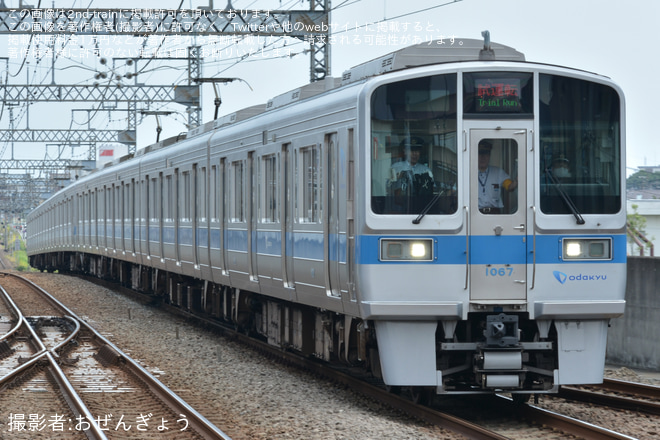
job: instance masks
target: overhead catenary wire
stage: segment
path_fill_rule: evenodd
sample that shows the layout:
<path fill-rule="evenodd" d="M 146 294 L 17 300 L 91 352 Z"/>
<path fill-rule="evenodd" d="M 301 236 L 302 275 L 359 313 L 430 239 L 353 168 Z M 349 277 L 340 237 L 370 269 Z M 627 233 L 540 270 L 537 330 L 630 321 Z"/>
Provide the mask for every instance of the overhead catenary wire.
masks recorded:
<path fill-rule="evenodd" d="M 218 60 L 204 62 L 204 68 L 218 68 L 212 76 L 219 76 L 242 64 L 259 62 L 296 57 L 310 52 L 309 47 L 304 47 L 308 42 L 297 39 L 292 41 L 289 37 L 279 37 L 268 38 L 259 48 L 266 57 L 255 58 L 245 54 Z M 176 84 L 186 80 L 186 66 L 154 66 L 155 60 L 151 58 L 147 58 L 137 71 L 140 76 L 148 75 L 140 82 L 145 82 L 157 73 L 162 72 L 166 69 L 173 71 L 180 70 L 180 75 L 171 83 Z M 63 66 L 56 64 L 55 69 L 59 72 L 69 71 L 75 67 L 92 72 L 97 70 L 86 60 L 69 57 L 65 58 L 62 54 L 62 48 L 54 48 L 53 55 L 59 61 L 66 60 L 69 65 Z M 106 119 L 94 119 L 101 115 L 104 109 L 98 104 L 94 104 L 88 118 L 82 122 L 71 119 L 70 126 L 87 124 L 96 120 L 95 125 L 116 124 L 126 121 L 128 117 L 116 118 L 108 114 Z M 453 2 L 446 3 L 393 16 L 385 17 L 381 20 L 370 22 L 374 24 L 389 20 L 393 20 L 442 7 Z M 176 43 L 171 42 L 168 36 L 163 36 L 155 48 L 156 52 L 162 49 L 173 51 L 177 48 Z M 329 9 L 335 11 L 361 4 L 359 0 L 344 0 Z M 291 10 L 298 7 L 300 0 L 292 0 L 284 3 L 280 2 L 282 10 Z M 222 45 L 221 48 L 229 48 L 245 43 L 245 38 L 241 37 Z M 237 9 L 247 9 L 260 2 L 253 0 L 240 7 L 233 6 Z M 18 76 L 25 69 L 25 60 L 22 60 L 17 72 L 12 77 Z M 358 30 L 364 25 L 336 31 L 343 32 Z M 18 123 L 24 118 L 25 112 L 21 110 L 16 117 Z M 48 79 L 49 67 L 42 75 L 42 83 Z M 171 117 L 175 119 L 181 119 L 180 112 L 174 112 Z M 209 43 L 203 42 L 202 46 L 223 44 L 216 41 Z M 150 103 L 155 108 L 164 109 L 168 104 L 160 104 L 156 106 Z M 71 43 L 71 38 L 64 40 L 63 46 Z M 35 44 L 30 37 L 29 50 Z M 86 2 L 88 8 L 92 6 L 94 1 Z M 85 84 L 85 80 L 79 80 L 76 84 Z M 181 8 L 184 2 L 181 0 L 177 9 Z M 7 71 L 7 77 L 14 72 Z M 286 52 L 279 53 L 283 48 Z M 73 2 L 74 7 L 78 2 Z M 238 0 L 232 3 L 240 3 Z"/>

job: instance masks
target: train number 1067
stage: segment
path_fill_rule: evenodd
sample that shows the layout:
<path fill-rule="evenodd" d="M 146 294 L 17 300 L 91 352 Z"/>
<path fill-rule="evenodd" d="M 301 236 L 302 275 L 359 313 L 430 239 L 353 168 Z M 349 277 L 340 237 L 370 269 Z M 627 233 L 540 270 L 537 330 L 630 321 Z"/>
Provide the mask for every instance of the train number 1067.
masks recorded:
<path fill-rule="evenodd" d="M 505 267 L 497 267 L 487 266 L 485 269 L 485 276 L 498 277 L 510 276 L 512 275 L 514 270 L 513 267 L 509 266 Z"/>

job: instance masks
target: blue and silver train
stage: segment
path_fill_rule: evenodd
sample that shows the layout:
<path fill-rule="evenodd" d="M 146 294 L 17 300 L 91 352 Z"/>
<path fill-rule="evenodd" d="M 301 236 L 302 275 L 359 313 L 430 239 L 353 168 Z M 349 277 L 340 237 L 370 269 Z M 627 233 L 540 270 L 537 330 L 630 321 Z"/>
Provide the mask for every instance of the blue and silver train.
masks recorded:
<path fill-rule="evenodd" d="M 327 78 L 208 123 L 174 139 L 164 141 L 117 160 L 65 187 L 28 216 L 28 252 L 31 265 L 41 270 L 93 274 L 160 297 L 163 301 L 208 318 L 226 321 L 262 337 L 270 344 L 365 369 L 394 389 L 409 387 L 415 395 L 508 392 L 523 400 L 533 393 L 555 393 L 560 385 L 600 383 L 603 378 L 608 322 L 623 313 L 626 276 L 625 144 L 624 97 L 619 87 L 606 77 L 584 71 L 526 61 L 524 55 L 507 46 L 466 39 L 411 46 L 350 69 L 339 78 Z"/>

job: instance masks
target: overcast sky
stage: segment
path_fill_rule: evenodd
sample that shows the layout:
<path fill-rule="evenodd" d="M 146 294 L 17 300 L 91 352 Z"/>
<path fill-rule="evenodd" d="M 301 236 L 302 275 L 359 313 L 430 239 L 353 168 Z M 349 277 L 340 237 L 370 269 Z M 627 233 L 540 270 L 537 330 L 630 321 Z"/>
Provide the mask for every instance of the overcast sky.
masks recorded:
<path fill-rule="evenodd" d="M 654 87 L 660 64 L 658 49 L 657 21 L 660 17 L 660 2 L 655 0 L 555 0 L 551 1 L 509 0 L 405 0 L 332 0 L 332 20 L 339 35 L 360 36 L 362 40 L 339 43 L 331 48 L 331 74 L 336 77 L 352 66 L 408 45 L 413 39 L 448 37 L 481 39 L 481 31 L 489 29 L 492 41 L 513 47 L 525 54 L 527 60 L 567 66 L 602 74 L 615 80 L 626 93 L 627 117 L 627 166 L 631 169 L 639 166 L 660 164 L 658 142 L 652 131 L 659 116 L 654 96 L 647 96 Z M 310 77 L 309 55 L 301 53 L 305 47 L 295 40 L 287 39 L 276 42 L 282 56 L 287 49 L 290 56 L 275 57 L 271 51 L 266 57 L 250 57 L 240 62 L 227 50 L 222 59 L 206 59 L 202 76 L 237 77 L 244 81 L 218 87 L 223 101 L 220 114 L 227 114 L 243 107 L 265 102 L 272 97 L 307 83 Z M 145 0 L 83 1 L 41 1 L 41 7 L 72 8 L 135 8 L 196 8 L 209 5 L 209 1 L 192 0 L 158 1 Z M 309 2 L 297 0 L 231 0 L 235 9 L 309 9 Z M 173 74 L 157 68 L 143 75 L 141 80 L 150 83 L 185 82 L 186 74 L 182 63 L 172 63 L 179 68 Z M 164 119 L 162 139 L 185 130 L 185 115 L 181 112 Z M 61 69 L 56 72 L 57 83 L 71 83 L 72 76 L 81 81 L 91 78 L 92 73 L 83 69 Z M 138 128 L 139 147 L 155 141 L 155 123 L 147 117 Z M 204 90 L 204 123 L 213 118 L 213 90 L 209 84 Z M 38 109 L 35 105 L 30 116 L 30 128 L 39 128 Z M 100 69 L 97 60 L 73 60 L 78 64 Z M 19 60 L 10 60 L 10 73 L 15 74 L 19 68 Z M 170 40 L 162 47 L 184 47 L 189 42 L 178 43 Z M 18 0 L 4 0 L 6 7 L 19 8 Z M 215 1 L 214 9 L 226 9 L 227 1 Z M 354 32 L 354 27 L 375 24 Z M 7 126 L 6 111 L 0 124 Z M 10 79 L 15 83 L 25 83 L 17 77 Z M 12 45 L 5 42 L 5 52 Z M 7 41 L 7 37 L 0 37 L 0 42 Z M 34 71 L 33 76 L 46 73 Z"/>

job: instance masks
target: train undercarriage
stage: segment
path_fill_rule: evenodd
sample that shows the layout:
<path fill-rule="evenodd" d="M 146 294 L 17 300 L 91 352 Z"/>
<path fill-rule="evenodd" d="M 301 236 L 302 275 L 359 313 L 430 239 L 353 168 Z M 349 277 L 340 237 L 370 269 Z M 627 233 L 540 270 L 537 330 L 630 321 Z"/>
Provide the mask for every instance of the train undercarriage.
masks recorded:
<path fill-rule="evenodd" d="M 373 322 L 299 304 L 289 303 L 262 295 L 121 260 L 87 253 L 59 252 L 30 256 L 30 266 L 44 271 L 87 275 L 114 282 L 138 292 L 151 295 L 161 301 L 198 316 L 231 324 L 242 331 L 259 337 L 271 345 L 292 350 L 330 362 L 352 367 L 382 379 L 380 356 Z M 390 386 L 391 390 L 397 392 L 409 387 L 414 399 L 421 402 L 436 394 L 462 394 L 512 392 L 514 400 L 526 401 L 531 394 L 557 392 L 558 359 L 556 354 L 557 334 L 550 321 L 545 325 L 526 319 L 526 313 L 481 313 L 470 313 L 468 321 L 438 321 L 435 337 L 436 369 L 439 374 L 437 386 Z"/>

